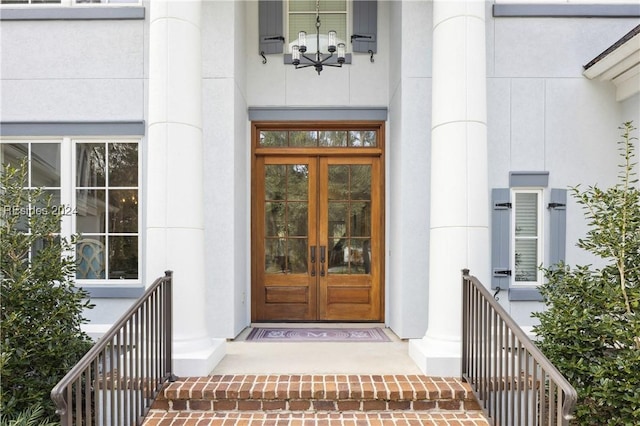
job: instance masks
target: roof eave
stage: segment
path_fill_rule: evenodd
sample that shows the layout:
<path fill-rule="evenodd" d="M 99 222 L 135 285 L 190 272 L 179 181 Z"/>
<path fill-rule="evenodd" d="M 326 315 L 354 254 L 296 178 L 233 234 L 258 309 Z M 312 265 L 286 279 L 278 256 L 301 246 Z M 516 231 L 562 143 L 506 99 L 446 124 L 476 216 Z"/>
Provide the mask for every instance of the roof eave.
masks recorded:
<path fill-rule="evenodd" d="M 622 101 L 640 92 L 640 35 L 639 26 L 632 30 L 632 36 L 626 40 L 622 39 L 593 60 L 586 66 L 583 75 L 590 79 L 596 79 L 600 81 L 612 81 L 616 86 L 616 100 Z"/>

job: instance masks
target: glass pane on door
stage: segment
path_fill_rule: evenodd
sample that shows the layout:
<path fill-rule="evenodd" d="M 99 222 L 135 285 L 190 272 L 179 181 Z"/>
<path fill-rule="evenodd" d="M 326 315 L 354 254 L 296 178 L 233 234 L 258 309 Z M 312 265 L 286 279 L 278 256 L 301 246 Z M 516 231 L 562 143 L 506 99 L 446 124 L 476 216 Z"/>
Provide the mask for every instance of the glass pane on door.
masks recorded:
<path fill-rule="evenodd" d="M 307 253 L 309 229 L 308 218 L 309 203 L 308 199 L 309 177 L 309 169 L 307 164 L 277 164 L 264 166 L 265 199 L 264 204 L 265 253 L 264 270 L 267 274 L 296 274 L 307 273 Z"/>
<path fill-rule="evenodd" d="M 343 274 L 354 275 L 370 273 L 371 257 L 371 165 L 329 165 L 328 170 L 328 270 L 329 274 Z"/>

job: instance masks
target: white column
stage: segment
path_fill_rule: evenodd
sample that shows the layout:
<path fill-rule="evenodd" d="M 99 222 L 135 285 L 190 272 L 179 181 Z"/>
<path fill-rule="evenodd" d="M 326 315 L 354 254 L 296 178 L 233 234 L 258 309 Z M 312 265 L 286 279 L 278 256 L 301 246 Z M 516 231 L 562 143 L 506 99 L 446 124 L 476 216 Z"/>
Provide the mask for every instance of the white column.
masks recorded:
<path fill-rule="evenodd" d="M 410 355 L 425 374 L 436 376 L 459 376 L 461 368 L 461 269 L 468 268 L 481 279 L 487 279 L 489 267 L 488 194 L 486 124 L 485 4 L 483 0 L 453 1 L 449 0 L 434 0 L 432 93 L 430 239 L 429 272 L 428 328 L 424 338 L 410 341 Z"/>
<path fill-rule="evenodd" d="M 152 0 L 150 11 L 149 125 L 148 134 L 146 188 L 146 276 L 149 281 L 167 269 L 174 270 L 174 284 L 173 291 L 174 373 L 180 376 L 199 376 L 208 374 L 224 355 L 224 340 L 210 338 L 205 319 L 205 308 L 203 178 L 201 44 L 201 0 Z"/>

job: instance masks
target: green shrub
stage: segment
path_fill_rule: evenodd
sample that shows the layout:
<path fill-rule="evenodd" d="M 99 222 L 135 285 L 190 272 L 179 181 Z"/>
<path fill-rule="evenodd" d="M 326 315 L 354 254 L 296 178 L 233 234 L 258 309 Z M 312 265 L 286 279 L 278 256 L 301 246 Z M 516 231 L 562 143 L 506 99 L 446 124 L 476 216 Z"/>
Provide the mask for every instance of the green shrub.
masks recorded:
<path fill-rule="evenodd" d="M 533 315 L 541 321 L 535 330 L 540 338 L 539 345 L 547 357 L 556 365 L 578 392 L 578 402 L 575 424 L 586 425 L 640 425 L 640 193 L 635 175 L 634 142 L 638 138 L 630 136 L 635 129 L 629 121 L 620 128 L 623 132 L 619 147 L 622 159 L 617 185 L 604 190 L 592 185 L 583 191 L 578 187 L 571 188 L 573 196 L 585 212 L 589 227 L 586 237 L 579 240 L 577 245 L 603 259 L 603 267 L 597 270 L 590 265 L 571 268 L 562 264 L 544 270 L 548 282 L 540 288 L 548 310 Z"/>
<path fill-rule="evenodd" d="M 79 329 L 84 322 L 83 309 L 91 307 L 87 299 L 87 294 L 74 286 L 75 262 L 72 255 L 72 243 L 59 236 L 62 210 L 53 205 L 52 198 L 39 189 L 29 190 L 24 189 L 27 173 L 26 162 L 20 167 L 4 166 L 0 175 L 0 247 L 1 315 L 0 338 L 2 362 L 0 366 L 0 411 L 7 420 L 31 413 L 39 406 L 43 408 L 45 417 L 55 418 L 54 406 L 50 398 L 50 392 L 55 385 L 92 345 L 89 337 Z"/>
<path fill-rule="evenodd" d="M 55 426 L 59 425 L 59 422 L 52 422 L 45 419 L 44 410 L 39 404 L 21 412 L 12 419 L 5 415 L 0 416 L 0 426 Z"/>

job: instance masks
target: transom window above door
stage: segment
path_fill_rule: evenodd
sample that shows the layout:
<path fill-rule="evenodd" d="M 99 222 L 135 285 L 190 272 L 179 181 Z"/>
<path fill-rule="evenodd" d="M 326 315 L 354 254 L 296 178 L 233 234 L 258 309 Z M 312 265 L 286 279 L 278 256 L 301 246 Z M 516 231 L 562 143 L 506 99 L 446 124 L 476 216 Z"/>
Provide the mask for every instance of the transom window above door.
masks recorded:
<path fill-rule="evenodd" d="M 259 147 L 280 147 L 284 148 L 295 147 L 337 147 L 362 148 L 377 147 L 377 132 L 373 130 L 313 130 L 309 131 L 305 130 L 264 130 L 260 132 Z"/>

